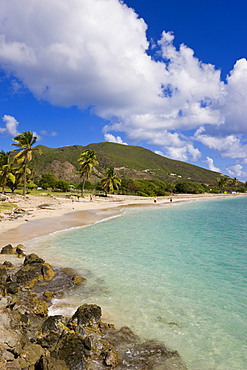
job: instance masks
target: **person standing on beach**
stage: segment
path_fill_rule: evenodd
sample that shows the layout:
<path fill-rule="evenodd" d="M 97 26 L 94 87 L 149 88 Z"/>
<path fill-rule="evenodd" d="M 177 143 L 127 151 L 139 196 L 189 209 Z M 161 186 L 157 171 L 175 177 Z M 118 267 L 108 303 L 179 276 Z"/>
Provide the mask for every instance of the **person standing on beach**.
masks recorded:
<path fill-rule="evenodd" d="M 157 198 L 155 196 L 154 201 L 155 204 L 157 202 Z"/>

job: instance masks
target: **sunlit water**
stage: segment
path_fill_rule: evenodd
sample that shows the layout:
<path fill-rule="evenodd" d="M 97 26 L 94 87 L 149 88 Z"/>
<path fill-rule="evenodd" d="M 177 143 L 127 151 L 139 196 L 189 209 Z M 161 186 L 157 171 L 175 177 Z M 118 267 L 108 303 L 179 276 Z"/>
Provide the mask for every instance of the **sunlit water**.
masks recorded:
<path fill-rule="evenodd" d="M 246 223 L 247 197 L 174 204 L 138 209 L 131 209 L 123 212 L 120 216 L 89 226 L 58 233 L 32 241 L 31 245 L 49 262 L 71 267 L 87 278 L 86 288 L 78 288 L 69 299 L 72 313 L 78 305 L 86 302 L 99 304 L 107 321 L 119 326 L 128 325 L 138 334 L 144 338 L 161 340 L 171 348 L 178 350 L 190 370 L 247 370 L 247 286 L 247 228 Z M 54 305 L 51 313 L 59 312 L 59 306 Z"/>

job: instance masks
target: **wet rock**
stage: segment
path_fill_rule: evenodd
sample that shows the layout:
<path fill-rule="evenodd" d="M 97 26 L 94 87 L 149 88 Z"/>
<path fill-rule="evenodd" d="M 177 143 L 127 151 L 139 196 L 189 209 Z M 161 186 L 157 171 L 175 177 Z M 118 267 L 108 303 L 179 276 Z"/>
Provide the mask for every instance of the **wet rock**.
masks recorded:
<path fill-rule="evenodd" d="M 32 264 L 43 264 L 45 261 L 41 258 L 35 254 L 33 253 L 27 256 L 26 257 L 24 261 L 24 266 Z"/>
<path fill-rule="evenodd" d="M 7 244 L 9 245 L 4 246 L 1 251 L 1 254 L 13 254 L 15 253 L 15 249 L 13 248 L 11 244 Z"/>
<path fill-rule="evenodd" d="M 10 261 L 5 261 L 3 264 L 6 268 L 10 269 L 14 267 L 12 263 Z"/>
<path fill-rule="evenodd" d="M 98 325 L 100 321 L 101 315 L 101 307 L 98 306 L 94 304 L 82 304 L 84 305 L 80 306 L 70 320 L 68 326 L 72 328 L 90 326 Z"/>
<path fill-rule="evenodd" d="M 73 275 L 71 279 L 74 285 L 78 285 L 83 283 L 87 280 L 86 279 L 77 275 Z"/>
<path fill-rule="evenodd" d="M 24 261 L 24 264 L 15 275 L 16 277 L 17 283 L 21 283 L 21 284 L 25 283 L 30 282 L 29 286 L 32 287 L 38 281 L 49 280 L 53 279 L 56 273 L 55 272 L 51 267 L 50 265 L 44 262 L 44 260 L 39 257 L 35 254 L 27 255 Z"/>
<path fill-rule="evenodd" d="M 25 247 L 21 244 L 20 244 L 18 245 L 17 245 L 16 249 L 16 253 L 20 258 L 25 256 L 25 253 L 24 253 L 22 248 Z"/>

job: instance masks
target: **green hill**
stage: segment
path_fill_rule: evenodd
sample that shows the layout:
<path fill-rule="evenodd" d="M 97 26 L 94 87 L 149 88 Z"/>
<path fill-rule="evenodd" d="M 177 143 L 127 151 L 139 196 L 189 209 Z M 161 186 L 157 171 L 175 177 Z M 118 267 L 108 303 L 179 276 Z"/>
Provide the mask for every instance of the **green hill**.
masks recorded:
<path fill-rule="evenodd" d="M 55 149 L 46 147 L 41 145 L 37 146 L 43 151 L 39 157 L 38 166 L 36 172 L 37 178 L 46 173 L 54 173 L 58 179 L 62 179 L 73 182 L 79 182 L 78 165 L 77 159 L 84 150 L 92 148 L 95 152 L 99 161 L 91 178 L 91 181 L 96 182 L 100 180 L 104 175 L 106 170 L 109 166 L 113 166 L 120 177 L 135 179 L 158 179 L 166 182 L 173 183 L 181 181 L 186 181 L 202 183 L 214 186 L 222 175 L 218 173 L 207 170 L 200 167 L 176 160 L 172 160 L 154 153 L 147 149 L 141 147 L 125 145 L 107 142 L 95 143 L 84 146 L 77 145 L 59 148 Z"/>

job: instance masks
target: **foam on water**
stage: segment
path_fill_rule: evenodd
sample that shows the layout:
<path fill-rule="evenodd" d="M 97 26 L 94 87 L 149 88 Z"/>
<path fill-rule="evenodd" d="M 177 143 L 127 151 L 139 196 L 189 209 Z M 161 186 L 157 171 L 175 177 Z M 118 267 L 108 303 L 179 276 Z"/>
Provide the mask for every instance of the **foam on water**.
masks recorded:
<path fill-rule="evenodd" d="M 138 334 L 145 338 L 161 340 L 180 353 L 190 369 L 221 370 L 241 370 L 246 368 L 247 360 L 247 343 L 246 339 L 247 327 L 247 291 L 246 287 L 247 279 L 246 261 L 247 253 L 247 230 L 246 221 L 247 197 L 237 197 L 232 199 L 204 201 L 162 207 L 156 206 L 146 209 L 132 209 L 125 212 L 122 217 L 116 218 L 87 227 L 75 229 L 43 238 L 38 240 L 41 255 L 52 263 L 73 267 L 81 274 L 87 278 L 86 288 L 77 288 L 70 300 L 70 307 L 66 308 L 61 300 L 57 309 L 60 313 L 65 309 L 71 310 L 84 302 L 92 302 L 100 305 L 107 321 L 120 325 L 128 325 Z M 52 313 L 56 310 L 55 304 Z"/>

